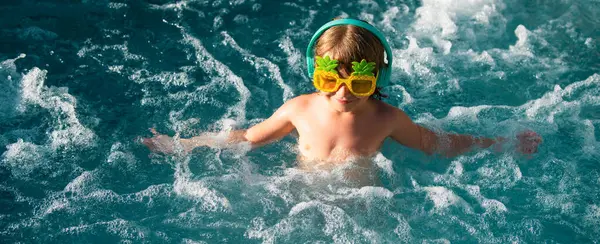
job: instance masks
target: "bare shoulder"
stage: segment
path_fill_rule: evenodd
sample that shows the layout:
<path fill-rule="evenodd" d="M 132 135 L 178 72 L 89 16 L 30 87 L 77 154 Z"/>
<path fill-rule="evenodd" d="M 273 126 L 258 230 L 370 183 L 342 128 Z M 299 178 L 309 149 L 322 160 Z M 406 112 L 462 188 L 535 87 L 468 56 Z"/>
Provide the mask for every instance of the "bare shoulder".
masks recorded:
<path fill-rule="evenodd" d="M 310 102 L 313 100 L 314 100 L 315 94 L 305 94 L 293 98 L 285 102 L 285 105 L 288 106 L 305 106 Z"/>
<path fill-rule="evenodd" d="M 293 98 L 285 102 L 282 106 L 282 108 L 289 109 L 300 109 L 305 107 L 309 105 L 314 99 L 314 94 L 304 94 L 306 95 L 301 95 Z"/>
<path fill-rule="evenodd" d="M 410 117 L 401 109 L 394 106 L 385 102 L 377 100 L 373 100 L 376 107 L 375 111 L 377 111 L 376 113 L 377 123 L 381 125 L 384 125 L 392 130 L 396 130 L 400 128 L 412 128 L 414 123 Z"/>
<path fill-rule="evenodd" d="M 288 115 L 295 115 L 302 112 L 306 110 L 313 100 L 315 99 L 314 94 L 307 94 L 305 95 L 301 95 L 293 98 L 287 101 L 279 108 L 277 112 L 280 113 L 284 113 Z"/>
<path fill-rule="evenodd" d="M 374 100 L 374 103 L 377 109 L 376 110 L 378 114 L 378 117 L 384 118 L 387 120 L 395 120 L 400 119 L 405 116 L 407 117 L 406 113 L 400 109 L 380 100 Z"/>

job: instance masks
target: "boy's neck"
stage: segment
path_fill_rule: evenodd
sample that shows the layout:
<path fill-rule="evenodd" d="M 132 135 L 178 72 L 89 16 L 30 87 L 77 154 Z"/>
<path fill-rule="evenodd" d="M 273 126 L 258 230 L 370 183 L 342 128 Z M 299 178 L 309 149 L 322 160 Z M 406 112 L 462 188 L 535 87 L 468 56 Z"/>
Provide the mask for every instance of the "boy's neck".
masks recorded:
<path fill-rule="evenodd" d="M 348 117 L 346 116 L 352 117 L 361 116 L 368 112 L 372 109 L 372 106 L 373 100 L 369 99 L 370 100 L 367 100 L 355 107 L 351 110 L 346 111 L 342 111 L 338 110 L 335 108 L 330 104 L 328 104 L 329 110 L 334 114 L 338 116 Z"/>

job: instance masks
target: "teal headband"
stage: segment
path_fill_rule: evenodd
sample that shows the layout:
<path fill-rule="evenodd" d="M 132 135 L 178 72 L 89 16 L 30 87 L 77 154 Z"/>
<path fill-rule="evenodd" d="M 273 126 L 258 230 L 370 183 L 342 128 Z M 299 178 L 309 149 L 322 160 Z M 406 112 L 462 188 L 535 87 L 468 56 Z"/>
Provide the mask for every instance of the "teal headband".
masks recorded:
<path fill-rule="evenodd" d="M 329 22 L 324 25 L 317 30 L 311 39 L 308 46 L 306 54 L 307 58 L 307 63 L 308 73 L 309 77 L 312 77 L 314 72 L 314 46 L 317 40 L 322 34 L 325 31 L 331 27 L 341 25 L 352 25 L 360 27 L 365 29 L 369 31 L 377 37 L 380 41 L 384 47 L 386 55 L 388 67 L 382 67 L 379 71 L 377 82 L 377 86 L 384 87 L 388 85 L 391 75 L 391 70 L 393 58 L 392 55 L 392 50 L 387 42 L 385 37 L 378 29 L 371 25 L 362 21 L 354 19 L 347 18 L 343 19 L 337 19 Z"/>

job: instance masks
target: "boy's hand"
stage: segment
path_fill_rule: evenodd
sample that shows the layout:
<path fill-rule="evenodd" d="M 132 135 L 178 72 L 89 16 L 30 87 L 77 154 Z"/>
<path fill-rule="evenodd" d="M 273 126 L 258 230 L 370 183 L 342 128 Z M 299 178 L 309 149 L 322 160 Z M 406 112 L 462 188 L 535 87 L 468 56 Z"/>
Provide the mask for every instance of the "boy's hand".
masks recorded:
<path fill-rule="evenodd" d="M 153 127 L 149 130 L 152 132 L 153 136 L 152 138 L 144 138 L 142 139 L 142 143 L 148 147 L 151 151 L 156 152 L 168 154 L 170 154 L 174 153 L 174 142 L 173 138 L 166 135 L 162 135 L 157 132 Z"/>
<path fill-rule="evenodd" d="M 521 132 L 517 136 L 518 141 L 517 144 L 517 150 L 522 153 L 525 154 L 532 154 L 537 152 L 538 151 L 538 147 L 542 142 L 542 138 L 538 134 L 533 131 L 529 130 Z"/>

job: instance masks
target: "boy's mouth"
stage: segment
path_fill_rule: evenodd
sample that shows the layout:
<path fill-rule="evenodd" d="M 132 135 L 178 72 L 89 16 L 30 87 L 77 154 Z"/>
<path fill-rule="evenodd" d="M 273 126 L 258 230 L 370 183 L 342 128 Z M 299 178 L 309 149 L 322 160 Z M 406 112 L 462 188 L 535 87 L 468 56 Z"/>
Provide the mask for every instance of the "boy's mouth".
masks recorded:
<path fill-rule="evenodd" d="M 355 101 L 354 99 L 345 99 L 335 98 L 335 100 L 342 104 L 348 104 Z"/>

